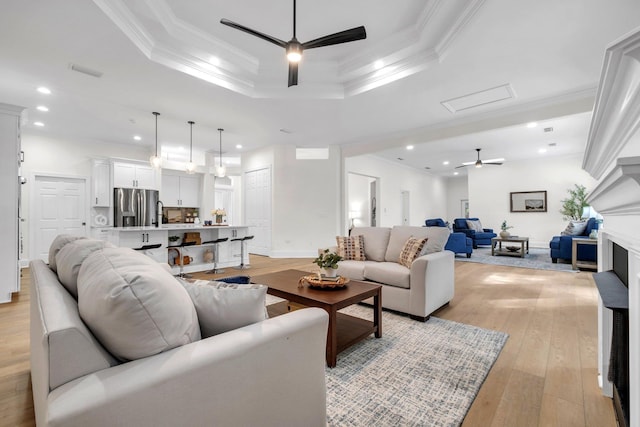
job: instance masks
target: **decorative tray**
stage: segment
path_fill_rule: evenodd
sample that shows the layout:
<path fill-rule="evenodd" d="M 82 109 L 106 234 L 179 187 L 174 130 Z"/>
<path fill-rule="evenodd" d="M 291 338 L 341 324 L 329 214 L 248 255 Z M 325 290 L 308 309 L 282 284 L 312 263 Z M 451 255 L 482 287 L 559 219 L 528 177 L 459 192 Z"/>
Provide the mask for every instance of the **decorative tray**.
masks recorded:
<path fill-rule="evenodd" d="M 507 246 L 506 249 L 511 252 L 516 252 L 520 250 L 521 248 L 518 246 Z"/>
<path fill-rule="evenodd" d="M 319 279 L 317 275 L 308 275 L 300 278 L 298 284 L 299 287 L 303 287 L 306 282 L 310 287 L 320 289 L 337 289 L 345 287 L 350 280 L 349 278 L 338 276 L 336 280 L 323 280 Z"/>

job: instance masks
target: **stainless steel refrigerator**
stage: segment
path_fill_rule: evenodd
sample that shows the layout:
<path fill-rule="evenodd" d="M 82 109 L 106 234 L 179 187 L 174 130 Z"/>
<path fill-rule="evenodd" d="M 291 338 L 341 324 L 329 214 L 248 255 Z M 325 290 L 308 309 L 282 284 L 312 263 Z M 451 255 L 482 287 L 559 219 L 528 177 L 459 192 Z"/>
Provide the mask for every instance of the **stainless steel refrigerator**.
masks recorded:
<path fill-rule="evenodd" d="M 114 188 L 114 226 L 119 227 L 148 226 L 156 226 L 156 222 L 158 217 L 158 208 L 159 192 L 156 190 L 151 190 L 128 188 Z"/>

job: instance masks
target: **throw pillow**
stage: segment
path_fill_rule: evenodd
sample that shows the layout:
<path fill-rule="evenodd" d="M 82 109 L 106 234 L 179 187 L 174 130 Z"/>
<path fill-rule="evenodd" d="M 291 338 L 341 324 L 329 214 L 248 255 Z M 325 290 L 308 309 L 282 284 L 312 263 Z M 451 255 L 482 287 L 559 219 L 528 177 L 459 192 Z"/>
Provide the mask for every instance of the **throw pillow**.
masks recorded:
<path fill-rule="evenodd" d="M 200 326 L 202 338 L 205 338 L 245 326 L 262 321 L 268 317 L 265 302 L 267 290 L 267 286 L 255 284 L 237 284 L 222 282 L 199 280 L 192 282 L 182 280 L 181 282 L 189 294 L 196 309 Z"/>
<path fill-rule="evenodd" d="M 560 234 L 563 235 L 576 236 L 583 235 L 586 229 L 587 225 L 587 221 L 570 221 L 565 230 Z"/>
<path fill-rule="evenodd" d="M 416 238 L 412 237 L 407 240 L 402 249 L 398 262 L 405 267 L 410 268 L 412 263 L 418 256 L 421 252 L 424 246 L 428 239 L 426 238 Z"/>
<path fill-rule="evenodd" d="M 81 239 L 85 239 L 85 237 L 69 235 L 70 234 L 61 234 L 55 238 L 50 246 L 48 258 L 49 268 L 55 272 L 57 272 L 56 256 L 60 249 L 70 242 Z"/>
<path fill-rule="evenodd" d="M 356 236 L 336 237 L 338 248 L 337 254 L 342 257 L 343 260 L 347 260 L 364 261 L 366 258 L 364 252 L 364 238 L 361 234 Z"/>
<path fill-rule="evenodd" d="M 450 236 L 451 232 L 447 227 L 426 227 L 427 231 L 426 237 L 428 239 L 420 255 L 424 255 L 432 253 L 439 252 L 443 251 L 447 243 Z"/>
<path fill-rule="evenodd" d="M 145 255 L 128 248 L 106 248 L 94 252 L 85 259 L 78 274 L 78 306 L 81 318 L 105 348 L 121 361 L 133 360 L 153 355 L 200 339 L 200 330 L 195 308 L 187 291 L 163 266 Z"/>
<path fill-rule="evenodd" d="M 58 278 L 61 283 L 74 298 L 78 299 L 77 280 L 79 271 L 82 264 L 87 257 L 95 251 L 100 250 L 106 247 L 114 247 L 114 245 L 106 241 L 93 239 L 80 239 L 69 242 L 60 249 L 55 257 L 56 261 Z"/>
<path fill-rule="evenodd" d="M 477 232 L 482 232 L 484 231 L 482 226 L 480 220 L 466 220 L 467 226 L 470 230 L 473 230 Z"/>

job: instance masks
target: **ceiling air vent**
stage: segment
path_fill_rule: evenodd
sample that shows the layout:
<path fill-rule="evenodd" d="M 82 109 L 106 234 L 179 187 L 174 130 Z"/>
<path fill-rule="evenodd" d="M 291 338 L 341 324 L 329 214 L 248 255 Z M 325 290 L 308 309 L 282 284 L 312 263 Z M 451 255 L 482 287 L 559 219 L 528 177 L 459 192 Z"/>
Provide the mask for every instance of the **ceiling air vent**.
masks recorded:
<path fill-rule="evenodd" d="M 544 131 L 545 133 L 549 132 L 553 132 L 553 127 L 546 127 L 545 129 L 544 127 Z"/>
<path fill-rule="evenodd" d="M 497 102 L 515 98 L 513 90 L 509 84 L 503 85 L 454 98 L 440 102 L 440 103 L 452 113 L 456 113 L 460 111 L 466 110 Z"/>
<path fill-rule="evenodd" d="M 70 63 L 69 66 L 70 69 L 77 72 L 91 76 L 96 78 L 100 78 L 103 74 L 102 72 L 78 65 L 79 64 Z"/>

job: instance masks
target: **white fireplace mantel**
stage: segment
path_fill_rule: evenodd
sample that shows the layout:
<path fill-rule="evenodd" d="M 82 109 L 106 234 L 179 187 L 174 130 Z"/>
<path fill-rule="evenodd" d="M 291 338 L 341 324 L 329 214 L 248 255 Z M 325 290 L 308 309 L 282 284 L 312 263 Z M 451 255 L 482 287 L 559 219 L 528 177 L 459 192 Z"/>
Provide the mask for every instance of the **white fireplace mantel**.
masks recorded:
<path fill-rule="evenodd" d="M 640 215 L 640 157 L 618 158 L 613 169 L 590 191 L 587 201 L 591 205 L 603 216 L 610 215 Z"/>
<path fill-rule="evenodd" d="M 596 179 L 600 179 L 622 153 L 625 147 L 640 129 L 640 31 L 637 31 L 615 42 L 608 47 L 606 51 L 595 103 L 593 115 L 582 167 Z"/>

